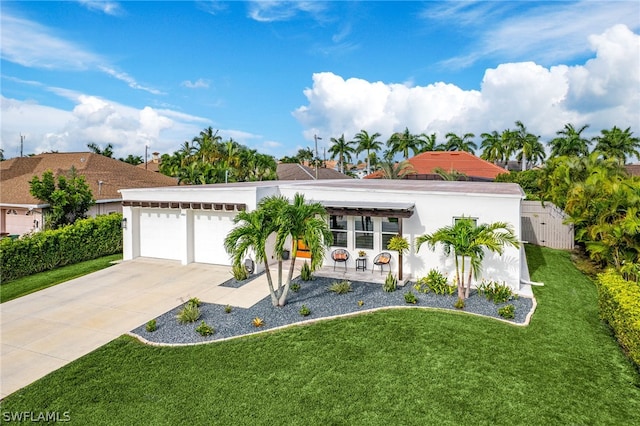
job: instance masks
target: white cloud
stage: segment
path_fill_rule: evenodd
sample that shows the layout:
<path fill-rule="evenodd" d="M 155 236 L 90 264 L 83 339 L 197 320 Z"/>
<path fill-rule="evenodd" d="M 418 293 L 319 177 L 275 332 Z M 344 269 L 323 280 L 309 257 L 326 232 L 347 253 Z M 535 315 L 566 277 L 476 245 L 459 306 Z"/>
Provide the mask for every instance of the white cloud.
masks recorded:
<path fill-rule="evenodd" d="M 586 40 L 590 34 L 602 32 L 616 24 L 623 24 L 632 29 L 640 29 L 640 16 L 637 2 L 631 1 L 606 2 L 602 1 L 580 1 L 557 4 L 531 3 L 524 6 L 526 10 L 517 10 L 522 4 L 515 2 L 463 2 L 429 3 L 422 16 L 437 24 L 453 23 L 467 33 L 472 34 L 477 41 L 471 44 L 468 51 L 443 62 L 442 66 L 465 67 L 484 57 L 500 58 L 500 60 L 515 61 L 525 58 L 549 65 L 572 59 L 589 52 L 589 45 Z"/>
<path fill-rule="evenodd" d="M 78 2 L 85 7 L 90 10 L 98 11 L 104 13 L 108 15 L 117 16 L 121 14 L 122 10 L 119 3 L 111 1 L 105 0 L 78 0 Z"/>
<path fill-rule="evenodd" d="M 315 16 L 325 10 L 325 6 L 323 2 L 311 1 L 284 1 L 276 0 L 274 1 L 252 1 L 249 5 L 249 17 L 260 22 L 265 22 L 284 21 L 289 20 L 295 17 L 300 13 L 306 13 Z"/>
<path fill-rule="evenodd" d="M 73 42 L 65 40 L 54 34 L 52 30 L 38 23 L 17 17 L 4 11 L 0 16 L 0 23 L 2 42 L 2 48 L 0 52 L 2 59 L 31 68 L 72 71 L 98 70 L 112 77 L 124 82 L 133 89 L 146 91 L 155 95 L 164 94 L 160 91 L 140 84 L 131 76 L 124 72 L 119 71 L 104 58 L 92 52 Z"/>
<path fill-rule="evenodd" d="M 315 133 L 323 137 L 323 145 L 328 146 L 328 140 L 344 133 L 346 137 L 352 137 L 362 129 L 383 134 L 381 140 L 386 140 L 392 133 L 408 127 L 412 133 L 437 133 L 442 143 L 447 132 L 465 133 L 472 132 L 478 136 L 483 132 L 513 128 L 515 120 L 520 120 L 533 132 L 548 140 L 567 123 L 592 125 L 589 129 L 593 134 L 616 125 L 624 128 L 631 126 L 636 133 L 640 132 L 640 37 L 623 25 L 617 25 L 589 39 L 596 56 L 582 65 L 545 67 L 532 62 L 506 63 L 485 71 L 480 91 L 464 90 L 452 84 L 438 83 L 422 86 L 367 81 L 355 78 L 345 79 L 330 72 L 313 74 L 313 86 L 303 91 L 309 103 L 294 110 L 293 115 L 305 128 L 304 136 L 311 142 Z"/>
<path fill-rule="evenodd" d="M 191 80 L 186 80 L 181 83 L 182 86 L 193 89 L 202 88 L 209 88 L 210 86 L 210 81 L 206 79 L 200 78 L 194 82 L 190 81 Z"/>
<path fill-rule="evenodd" d="M 87 144 L 92 142 L 104 147 L 109 143 L 113 144 L 115 157 L 125 157 L 129 154 L 143 153 L 147 143 L 155 152 L 170 153 L 177 150 L 182 141 L 190 139 L 209 123 L 207 119 L 175 111 L 156 109 L 147 106 L 141 109 L 135 108 L 105 99 L 58 88 L 51 90 L 73 100 L 75 105 L 71 111 L 40 105 L 34 102 L 24 101 L 1 97 L 1 106 L 2 126 L 0 143 L 7 158 L 19 155 L 20 134 L 26 135 L 25 153 L 37 153 L 54 150 L 62 152 L 87 151 Z"/>

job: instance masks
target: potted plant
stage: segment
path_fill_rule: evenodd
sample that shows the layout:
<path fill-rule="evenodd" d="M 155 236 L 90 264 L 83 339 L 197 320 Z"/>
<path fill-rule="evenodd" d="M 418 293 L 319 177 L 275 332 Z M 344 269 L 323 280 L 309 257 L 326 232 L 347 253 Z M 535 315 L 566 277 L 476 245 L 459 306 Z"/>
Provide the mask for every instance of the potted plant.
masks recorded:
<path fill-rule="evenodd" d="M 398 253 L 398 262 L 399 264 L 398 279 L 401 280 L 403 279 L 403 262 L 402 258 L 403 254 L 409 251 L 409 244 L 408 240 L 400 235 L 394 235 L 389 241 L 387 245 L 387 249 L 399 252 Z"/>
<path fill-rule="evenodd" d="M 358 256 L 361 258 L 366 257 L 366 252 L 362 250 L 361 249 L 358 253 Z"/>

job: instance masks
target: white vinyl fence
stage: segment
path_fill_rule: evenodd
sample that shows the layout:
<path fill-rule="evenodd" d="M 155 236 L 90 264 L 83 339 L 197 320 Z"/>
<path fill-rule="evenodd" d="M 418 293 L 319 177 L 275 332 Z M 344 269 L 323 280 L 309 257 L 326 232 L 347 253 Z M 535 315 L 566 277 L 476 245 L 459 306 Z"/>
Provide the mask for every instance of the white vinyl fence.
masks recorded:
<path fill-rule="evenodd" d="M 558 249 L 574 249 L 574 230 L 573 225 L 564 223 L 568 216 L 559 208 L 552 203 L 546 201 L 543 205 L 540 201 L 523 201 L 521 213 L 522 229 L 522 239 L 532 244 Z"/>

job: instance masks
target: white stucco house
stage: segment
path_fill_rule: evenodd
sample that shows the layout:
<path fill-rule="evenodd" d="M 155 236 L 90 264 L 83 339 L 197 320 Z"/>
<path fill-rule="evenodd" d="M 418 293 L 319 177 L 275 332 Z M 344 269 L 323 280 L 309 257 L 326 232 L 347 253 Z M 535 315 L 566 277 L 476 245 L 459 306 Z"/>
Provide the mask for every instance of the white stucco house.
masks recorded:
<path fill-rule="evenodd" d="M 223 246 L 224 238 L 234 226 L 233 220 L 239 210 L 254 210 L 261 199 L 271 195 L 283 195 L 291 199 L 297 193 L 302 193 L 307 200 L 323 203 L 329 214 L 329 225 L 334 236 L 334 242 L 324 261 L 324 265 L 334 267 L 330 254 L 333 249 L 344 248 L 352 254 L 346 266 L 354 270 L 358 251 L 366 251 L 368 260 L 367 273 L 374 266 L 370 263 L 376 254 L 386 250 L 386 243 L 394 234 L 402 234 L 411 243 L 411 252 L 403 257 L 404 276 L 419 277 L 426 275 L 430 269 L 436 268 L 453 278 L 455 271 L 453 258 L 447 258 L 439 248 L 432 252 L 425 244 L 416 254 L 415 241 L 418 236 L 452 224 L 457 218 L 470 217 L 481 223 L 504 221 L 512 225 L 517 237 L 521 236 L 521 202 L 525 195 L 519 185 L 508 183 L 390 180 L 346 180 L 277 181 L 133 189 L 121 189 L 123 204 L 124 260 L 147 257 L 177 260 L 184 264 L 195 262 L 230 265 L 231 261 Z M 521 273 L 527 273 L 522 249 L 507 247 L 503 255 L 488 253 L 483 264 L 483 277 L 507 283 L 517 293 L 521 287 Z M 393 256 L 391 269 L 397 273 L 397 253 L 391 252 Z"/>

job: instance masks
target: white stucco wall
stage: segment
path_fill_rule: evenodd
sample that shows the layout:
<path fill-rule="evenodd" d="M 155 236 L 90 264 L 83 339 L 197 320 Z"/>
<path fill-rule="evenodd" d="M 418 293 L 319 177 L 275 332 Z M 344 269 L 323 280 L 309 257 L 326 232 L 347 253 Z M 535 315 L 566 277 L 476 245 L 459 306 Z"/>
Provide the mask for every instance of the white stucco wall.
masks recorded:
<path fill-rule="evenodd" d="M 455 275 L 454 259 L 445 257 L 440 246 L 433 252 L 426 245 L 416 254 L 415 241 L 417 237 L 453 223 L 454 218 L 464 216 L 476 218 L 478 223 L 507 222 L 513 227 L 516 235 L 520 238 L 520 205 L 522 193 L 513 189 L 513 184 L 492 184 L 482 183 L 477 186 L 467 182 L 453 183 L 441 187 L 437 184 L 405 183 L 394 189 L 393 183 L 375 185 L 361 181 L 352 181 L 340 187 L 325 181 L 305 182 L 268 182 L 125 190 L 121 191 L 124 200 L 178 202 L 237 203 L 245 204 L 248 210 L 254 210 L 261 198 L 281 194 L 291 199 L 298 192 L 303 193 L 308 201 L 318 201 L 415 203 L 414 214 L 403 221 L 403 234 L 411 243 L 411 252 L 403 258 L 403 274 L 414 278 L 426 275 L 430 269 L 437 268 L 452 279 Z M 124 207 L 123 213 L 129 224 L 124 233 L 124 260 L 142 256 L 148 256 L 179 260 L 183 263 L 198 262 L 230 265 L 230 260 L 223 247 L 224 238 L 233 227 L 234 212 L 219 212 L 194 209 L 171 209 Z M 504 281 L 517 291 L 520 279 L 520 256 L 519 249 L 508 247 L 502 256 L 487 253 L 483 265 L 482 278 Z M 366 250 L 369 260 L 368 269 L 372 268 L 371 259 L 381 251 L 389 251 L 381 244 L 381 218 L 374 218 L 374 249 Z M 358 251 L 355 247 L 352 218 L 348 223 L 348 249 L 352 256 L 347 266 L 354 269 Z M 398 272 L 397 253 L 393 252 L 392 271 Z M 334 266 L 328 251 L 325 264 Z M 507 192 L 503 187 L 490 185 L 512 185 Z M 434 192 L 433 187 L 445 189 Z M 263 269 L 262 265 L 256 265 L 259 271 Z"/>

